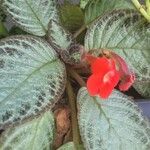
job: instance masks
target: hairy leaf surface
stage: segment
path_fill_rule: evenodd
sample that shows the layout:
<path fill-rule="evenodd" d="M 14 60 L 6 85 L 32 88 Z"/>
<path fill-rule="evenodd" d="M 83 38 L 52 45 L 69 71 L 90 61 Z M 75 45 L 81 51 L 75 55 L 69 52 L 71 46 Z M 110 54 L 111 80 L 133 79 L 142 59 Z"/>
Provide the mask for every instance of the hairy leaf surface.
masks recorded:
<path fill-rule="evenodd" d="M 86 5 L 85 12 L 85 23 L 88 24 L 93 21 L 97 18 L 105 13 L 106 13 L 115 9 L 115 10 L 118 9 L 116 10 L 121 9 L 135 9 L 134 5 L 133 5 L 131 0 L 92 0 L 88 2 L 88 5 Z"/>
<path fill-rule="evenodd" d="M 60 52 L 61 51 L 67 50 L 73 41 L 72 35 L 66 30 L 57 22 L 53 20 L 51 21 L 50 21 L 49 25 L 49 29 L 48 36 L 49 40 L 56 49 L 58 52 L 59 54 Z"/>
<path fill-rule="evenodd" d="M 44 36 L 46 33 L 48 29 L 48 24 L 51 19 L 57 19 L 57 12 L 55 4 L 55 0 L 16 0 L 3 0 L 3 7 L 5 8 L 6 12 L 10 14 L 14 20 L 21 28 L 29 33 L 39 36 Z"/>
<path fill-rule="evenodd" d="M 15 37 L 10 37 L 0 41 L 0 128 L 3 128 L 11 123 L 17 122 L 23 119 L 37 114 L 42 111 L 48 106 L 52 106 L 60 97 L 63 92 L 65 85 L 65 69 L 64 65 L 58 58 L 56 53 L 52 47 L 45 41 L 40 38 L 36 38 L 31 36 L 13 36 Z"/>
<path fill-rule="evenodd" d="M 103 100 L 98 97 L 91 97 L 88 93 L 86 87 L 80 89 L 77 99 L 78 105 L 78 118 L 81 136 L 86 150 L 100 150 L 98 149 L 107 150 L 150 150 L 150 125 L 143 117 L 139 111 L 137 106 L 126 96 L 118 91 L 115 90 L 112 94 L 107 100 Z"/>
<path fill-rule="evenodd" d="M 121 10 L 119 11 L 114 11 L 110 13 L 109 13 L 103 17 L 98 19 L 95 23 L 93 23 L 87 32 L 85 39 L 85 46 L 87 51 L 91 51 L 94 55 L 99 55 L 101 51 L 100 49 L 108 49 L 112 50 L 118 54 L 123 58 L 125 59 L 125 60 L 131 68 L 136 74 L 136 81 L 134 85 L 135 89 L 141 94 L 146 97 L 150 97 L 150 58 L 150 49 L 149 45 L 150 41 L 150 24 L 146 22 L 144 18 L 139 15 L 136 11 L 125 10 Z"/>
<path fill-rule="evenodd" d="M 14 128 L 9 129 L 3 133 L 2 137 L 0 139 L 0 149 L 3 150 L 43 150 L 50 150 L 51 145 L 53 141 L 54 131 L 54 120 L 52 115 L 50 112 L 46 112 L 46 113 L 39 117 Z"/>
<path fill-rule="evenodd" d="M 57 22 L 52 20 L 49 25 L 49 30 L 48 35 L 49 41 L 59 54 L 66 63 L 72 64 L 76 64 L 80 63 L 82 52 L 81 50 L 80 52 L 80 45 L 76 44 L 76 43 L 71 34 L 67 31 Z"/>

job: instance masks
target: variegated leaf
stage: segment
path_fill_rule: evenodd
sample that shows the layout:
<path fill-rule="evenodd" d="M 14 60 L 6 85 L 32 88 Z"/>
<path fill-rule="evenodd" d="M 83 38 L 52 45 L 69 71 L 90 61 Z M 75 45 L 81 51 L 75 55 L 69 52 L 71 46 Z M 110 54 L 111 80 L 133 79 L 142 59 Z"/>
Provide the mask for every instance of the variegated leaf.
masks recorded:
<path fill-rule="evenodd" d="M 145 121 L 143 117 L 137 106 L 131 101 L 131 99 L 118 91 L 115 90 L 112 94 L 107 100 L 102 100 L 99 96 L 92 97 L 89 95 L 87 90 L 85 87 L 80 89 L 77 99 L 78 105 L 78 118 L 81 136 L 86 150 L 142 150 L 150 150 L 150 124 L 146 119 Z"/>
<path fill-rule="evenodd" d="M 49 30 L 48 35 L 49 41 L 56 50 L 60 55 L 65 62 L 71 64 L 76 64 L 80 63 L 82 52 L 80 49 L 81 49 L 80 45 L 76 44 L 75 40 L 73 40 L 73 38 L 71 34 L 63 28 L 60 24 L 55 21 L 52 20 L 49 25 Z"/>
<path fill-rule="evenodd" d="M 51 148 L 54 136 L 54 121 L 53 116 L 50 112 L 46 112 L 46 113 L 39 117 L 25 123 L 19 126 L 6 130 L 2 135 L 0 139 L 0 149 L 3 150 L 43 150 L 50 150 Z"/>
<path fill-rule="evenodd" d="M 56 53 L 52 47 L 45 41 L 40 38 L 36 38 L 31 36 L 13 36 L 15 37 L 10 37 L 0 41 L 0 128 L 4 128 L 8 125 L 19 121 L 29 117 L 35 115 L 44 110 L 47 106 L 51 107 L 59 99 L 62 94 L 64 90 L 65 84 L 65 69 L 64 65 L 58 58 Z"/>
<path fill-rule="evenodd" d="M 139 15 L 136 11 L 126 10 L 121 10 L 117 11 L 114 11 L 97 20 L 96 22 L 92 24 L 87 32 L 85 39 L 85 46 L 87 51 L 91 51 L 94 55 L 99 55 L 101 51 L 100 49 L 108 49 L 112 50 L 118 54 L 125 59 L 125 60 L 128 64 L 133 70 L 136 74 L 136 81 L 134 85 L 135 89 L 141 94 L 146 97 L 150 97 L 150 58 L 150 45 L 149 47 L 150 39 L 150 24 L 146 22 L 144 18 Z"/>
<path fill-rule="evenodd" d="M 49 24 L 49 28 L 48 37 L 51 44 L 52 42 L 52 44 L 56 49 L 58 52 L 59 53 L 61 52 L 59 51 L 64 51 L 68 49 L 73 42 L 73 38 L 71 34 L 66 30 L 57 22 L 53 20 L 51 20 Z"/>
<path fill-rule="evenodd" d="M 58 19 L 56 7 L 55 0 L 16 0 L 3 0 L 3 6 L 6 11 L 6 12 L 10 14 L 14 20 L 21 28 L 29 33 L 39 36 L 44 36 L 46 33 L 48 29 L 48 24 L 51 19 Z"/>
<path fill-rule="evenodd" d="M 135 8 L 131 0 L 88 0 L 90 1 L 86 4 L 85 13 L 85 24 L 87 24 L 87 25 L 95 20 L 99 17 L 103 15 L 104 13 L 108 13 L 109 11 L 121 9 L 135 9 Z M 89 1 L 87 0 L 80 0 L 83 1 Z"/>

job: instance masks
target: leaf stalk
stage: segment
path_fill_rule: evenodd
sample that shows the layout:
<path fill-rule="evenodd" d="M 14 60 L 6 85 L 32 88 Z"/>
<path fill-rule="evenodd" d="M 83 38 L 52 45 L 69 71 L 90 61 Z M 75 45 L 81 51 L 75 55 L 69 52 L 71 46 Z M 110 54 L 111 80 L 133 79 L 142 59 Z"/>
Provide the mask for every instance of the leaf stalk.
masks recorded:
<path fill-rule="evenodd" d="M 73 89 L 69 80 L 67 82 L 66 92 L 67 91 L 68 98 L 71 109 L 71 121 L 72 125 L 73 139 L 74 144 L 76 148 L 77 150 L 78 148 L 78 147 L 81 143 L 81 141 L 79 129 L 77 117 L 77 112 L 76 103 L 76 99 L 75 95 L 73 91 Z"/>

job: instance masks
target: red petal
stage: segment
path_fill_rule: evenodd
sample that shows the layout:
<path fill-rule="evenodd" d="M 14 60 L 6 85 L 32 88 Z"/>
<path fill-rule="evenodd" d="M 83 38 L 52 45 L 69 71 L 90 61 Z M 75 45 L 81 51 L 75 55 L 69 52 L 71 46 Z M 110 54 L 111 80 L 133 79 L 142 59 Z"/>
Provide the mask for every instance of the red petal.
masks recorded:
<path fill-rule="evenodd" d="M 98 58 L 94 56 L 89 54 L 85 54 L 83 57 L 84 61 L 85 60 L 90 64 L 91 64 Z"/>
<path fill-rule="evenodd" d="M 99 95 L 100 97 L 105 99 L 109 97 L 109 96 L 112 92 L 114 88 L 118 83 L 120 78 L 120 76 L 119 72 L 115 71 L 113 72 L 112 71 L 108 72 L 105 76 L 104 75 L 103 82 L 99 88 Z M 107 81 L 106 79 L 107 77 Z"/>
<path fill-rule="evenodd" d="M 120 76 L 119 72 L 115 71 L 109 71 L 108 73 L 103 76 L 102 77 L 100 72 L 100 74 L 94 74 L 90 76 L 87 82 L 87 88 L 91 96 L 99 95 L 100 97 L 104 99 L 108 98 L 108 97 L 111 93 L 112 91 L 119 81 Z"/>
<path fill-rule="evenodd" d="M 105 57 L 100 57 L 102 58 L 97 58 L 91 65 L 91 67 L 92 73 L 96 74 L 94 73 L 100 73 L 100 71 L 103 75 L 107 73 L 108 71 L 116 69 L 115 68 L 115 62 L 111 59 L 109 59 Z"/>
<path fill-rule="evenodd" d="M 87 88 L 91 96 L 93 96 L 98 95 L 99 89 L 99 85 L 101 84 L 102 80 L 102 76 L 93 74 L 93 75 L 90 76 L 87 81 Z"/>
<path fill-rule="evenodd" d="M 119 85 L 119 89 L 122 91 L 125 91 L 129 89 L 134 82 L 135 80 L 135 74 L 129 69 L 127 64 L 123 58 L 122 58 L 118 55 L 113 52 L 111 52 L 114 59 L 115 59 L 119 66 L 119 70 L 121 77 L 121 81 Z"/>
<path fill-rule="evenodd" d="M 129 75 L 124 78 L 124 80 L 121 80 L 120 84 L 119 85 L 119 89 L 122 91 L 126 91 L 131 87 L 135 80 L 135 75 L 133 74 L 131 75 Z"/>

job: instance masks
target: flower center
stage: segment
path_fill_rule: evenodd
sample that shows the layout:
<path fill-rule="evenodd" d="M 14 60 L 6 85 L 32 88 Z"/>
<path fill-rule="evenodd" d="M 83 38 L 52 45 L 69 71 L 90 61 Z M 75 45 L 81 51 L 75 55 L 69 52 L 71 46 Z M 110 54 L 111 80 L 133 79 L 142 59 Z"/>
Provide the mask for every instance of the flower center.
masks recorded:
<path fill-rule="evenodd" d="M 103 78 L 103 82 L 105 83 L 109 82 L 111 78 L 115 75 L 114 71 L 109 71 L 109 72 L 105 74 Z"/>

